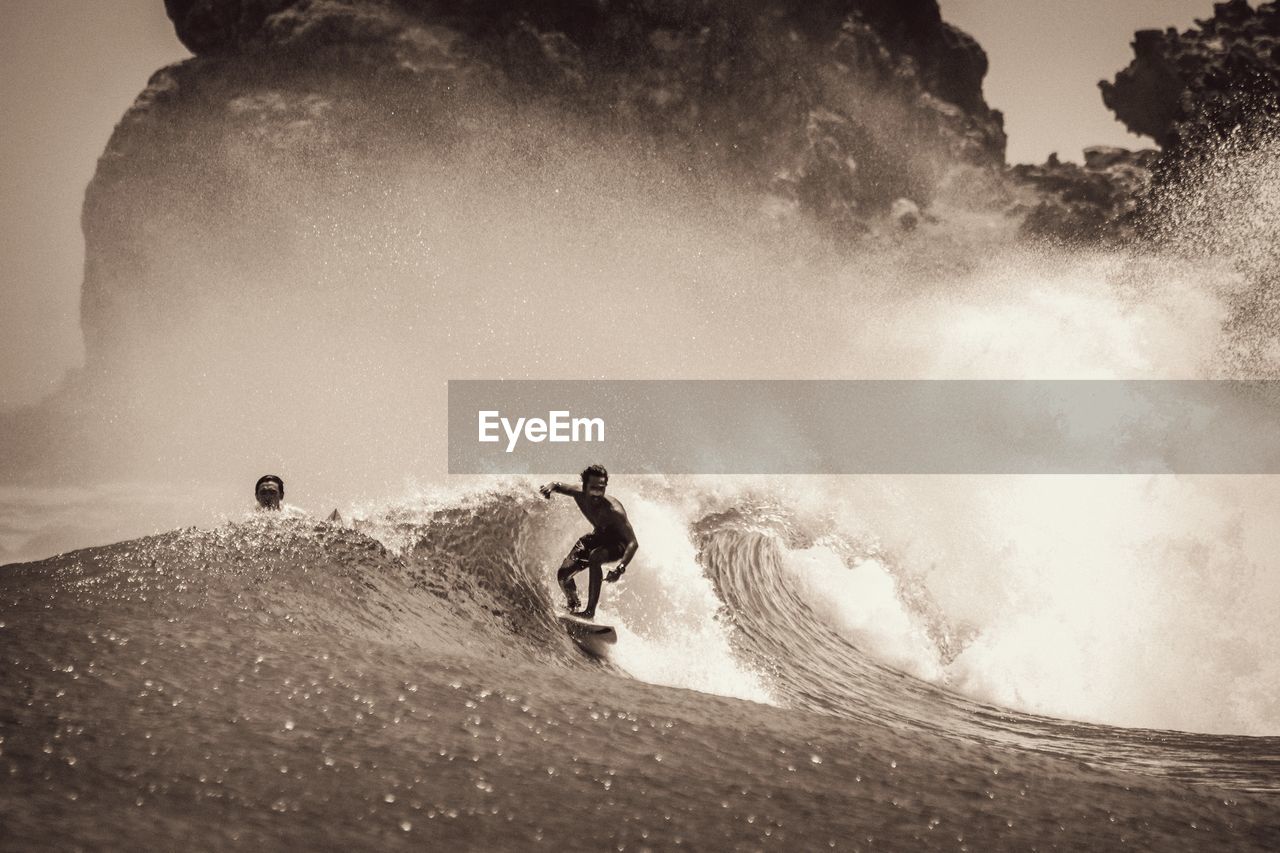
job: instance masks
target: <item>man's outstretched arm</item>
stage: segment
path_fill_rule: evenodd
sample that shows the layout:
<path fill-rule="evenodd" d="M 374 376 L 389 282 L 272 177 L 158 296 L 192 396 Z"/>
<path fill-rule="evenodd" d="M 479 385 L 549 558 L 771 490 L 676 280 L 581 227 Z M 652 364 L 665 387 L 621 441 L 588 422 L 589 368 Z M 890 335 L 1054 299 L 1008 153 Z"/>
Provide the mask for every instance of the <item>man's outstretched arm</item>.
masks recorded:
<path fill-rule="evenodd" d="M 553 493 L 563 494 L 569 496 L 577 496 L 582 494 L 582 488 L 576 487 L 558 482 L 553 482 L 540 487 L 539 491 L 545 499 L 549 499 Z"/>

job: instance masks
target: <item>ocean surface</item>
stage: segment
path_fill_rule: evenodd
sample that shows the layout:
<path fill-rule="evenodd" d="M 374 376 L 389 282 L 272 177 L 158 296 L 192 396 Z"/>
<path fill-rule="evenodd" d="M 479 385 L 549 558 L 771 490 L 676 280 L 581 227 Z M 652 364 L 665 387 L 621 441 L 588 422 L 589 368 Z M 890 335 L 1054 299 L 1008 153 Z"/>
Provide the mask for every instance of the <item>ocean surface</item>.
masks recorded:
<path fill-rule="evenodd" d="M 1280 847 L 1280 732 L 1211 734 L 1080 721 L 1089 714 L 1050 714 L 1054 696 L 1027 684 L 1019 702 L 1001 705 L 976 674 L 991 626 L 962 620 L 879 545 L 822 522 L 765 489 L 704 489 L 668 482 L 621 493 L 641 541 L 641 554 L 620 583 L 606 586 L 598 620 L 617 626 L 619 640 L 601 660 L 576 647 L 558 623 L 554 566 L 585 525 L 567 502 L 545 503 L 521 483 L 447 493 L 370 512 L 343 523 L 265 515 L 169 532 L 0 568 L 0 847 L 4 849 L 181 849 L 752 850 L 1274 850 Z M 1143 693 L 1148 674 L 1130 670 L 1131 692 Z"/>

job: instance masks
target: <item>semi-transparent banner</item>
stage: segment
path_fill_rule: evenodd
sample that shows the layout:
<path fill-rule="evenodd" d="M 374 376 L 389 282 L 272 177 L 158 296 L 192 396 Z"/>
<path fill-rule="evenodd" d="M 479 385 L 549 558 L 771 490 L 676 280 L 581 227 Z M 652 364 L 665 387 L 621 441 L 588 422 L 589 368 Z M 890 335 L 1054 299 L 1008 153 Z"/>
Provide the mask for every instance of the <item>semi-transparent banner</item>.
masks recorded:
<path fill-rule="evenodd" d="M 450 473 L 566 473 L 597 461 L 617 473 L 702 474 L 1280 474 L 1280 381 L 1187 381 L 636 380 L 452 380 L 448 387 Z"/>

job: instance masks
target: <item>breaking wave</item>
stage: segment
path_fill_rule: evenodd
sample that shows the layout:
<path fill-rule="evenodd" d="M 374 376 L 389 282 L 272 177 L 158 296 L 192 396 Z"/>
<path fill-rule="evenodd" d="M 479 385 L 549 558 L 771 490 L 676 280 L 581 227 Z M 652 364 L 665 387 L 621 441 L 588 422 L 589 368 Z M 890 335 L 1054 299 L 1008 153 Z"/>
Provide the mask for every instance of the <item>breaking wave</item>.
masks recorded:
<path fill-rule="evenodd" d="M 1002 619 L 985 626 L 958 622 L 931 588 L 882 548 L 848 532 L 830 515 L 807 518 L 780 493 L 765 494 L 760 481 L 699 491 L 692 482 L 649 481 L 623 496 L 643 546 L 624 582 L 606 587 L 597 619 L 617 626 L 619 641 L 604 661 L 579 651 L 558 625 L 554 568 L 584 526 L 569 503 L 544 503 L 519 482 L 494 490 L 435 496 L 366 514 L 350 524 L 258 517 L 208 530 L 189 529 L 7 568 L 0 577 L 8 603 L 57 601 L 70 618 L 110 612 L 112 624 L 179 622 L 186 642 L 249 637 L 266 628 L 288 632 L 318 655 L 340 654 L 339 647 L 393 647 L 433 658 L 476 657 L 559 671 L 607 671 L 659 684 L 931 733 L 953 740 L 1013 745 L 1099 765 L 1258 789 L 1275 788 L 1277 739 L 1113 727 L 1038 712 L 1035 685 L 1028 685 L 1021 710 L 1010 709 L 980 676 L 982 664 L 995 659 Z M 1133 691 L 1142 692 L 1141 674 L 1134 672 Z M 1045 677 L 1056 662 L 1044 660 Z"/>

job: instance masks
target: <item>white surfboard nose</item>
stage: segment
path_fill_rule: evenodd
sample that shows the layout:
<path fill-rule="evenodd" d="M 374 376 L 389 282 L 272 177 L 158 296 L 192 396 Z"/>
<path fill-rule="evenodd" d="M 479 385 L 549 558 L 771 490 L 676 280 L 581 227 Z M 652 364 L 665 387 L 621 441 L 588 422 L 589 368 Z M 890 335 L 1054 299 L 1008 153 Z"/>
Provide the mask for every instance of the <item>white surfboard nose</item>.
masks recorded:
<path fill-rule="evenodd" d="M 577 617 L 564 615 L 557 617 L 571 638 L 581 647 L 588 652 L 597 656 L 603 656 L 608 646 L 615 644 L 617 640 L 616 630 L 611 626 L 597 624 Z"/>

